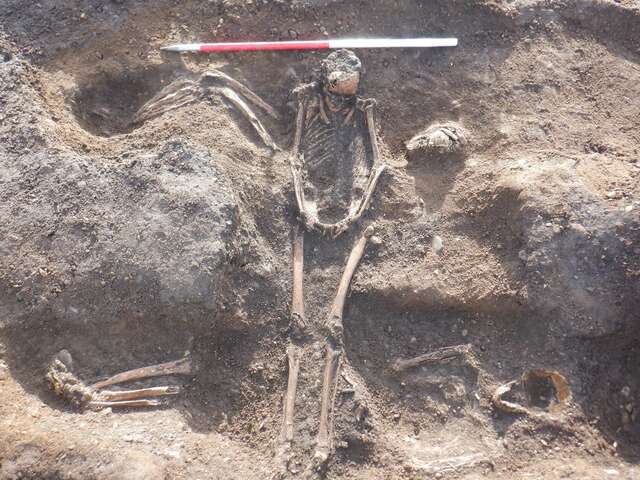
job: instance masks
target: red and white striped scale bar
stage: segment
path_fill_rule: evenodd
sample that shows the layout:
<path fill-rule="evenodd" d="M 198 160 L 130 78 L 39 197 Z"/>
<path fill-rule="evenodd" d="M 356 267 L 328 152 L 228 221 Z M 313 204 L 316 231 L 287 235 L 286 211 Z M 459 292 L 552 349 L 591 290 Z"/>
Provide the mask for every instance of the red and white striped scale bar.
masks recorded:
<path fill-rule="evenodd" d="M 366 38 L 323 40 L 299 41 L 242 42 L 209 43 L 178 44 L 161 47 L 162 50 L 176 52 L 219 52 L 252 51 L 262 50 L 266 51 L 283 50 L 331 49 L 350 48 L 358 49 L 363 48 L 420 48 L 443 47 L 453 47 L 458 45 L 457 38 L 449 37 L 447 38 L 406 38 L 400 39 L 378 38 Z"/>

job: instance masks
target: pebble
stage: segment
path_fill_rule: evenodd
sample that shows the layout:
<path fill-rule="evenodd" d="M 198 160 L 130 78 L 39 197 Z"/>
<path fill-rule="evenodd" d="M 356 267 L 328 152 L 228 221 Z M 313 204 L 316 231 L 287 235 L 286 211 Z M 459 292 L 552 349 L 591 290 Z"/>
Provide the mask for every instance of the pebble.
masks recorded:
<path fill-rule="evenodd" d="M 432 247 L 435 253 L 439 254 L 442 250 L 444 245 L 443 246 L 443 241 L 441 237 L 437 235 L 435 235 L 432 240 Z"/>

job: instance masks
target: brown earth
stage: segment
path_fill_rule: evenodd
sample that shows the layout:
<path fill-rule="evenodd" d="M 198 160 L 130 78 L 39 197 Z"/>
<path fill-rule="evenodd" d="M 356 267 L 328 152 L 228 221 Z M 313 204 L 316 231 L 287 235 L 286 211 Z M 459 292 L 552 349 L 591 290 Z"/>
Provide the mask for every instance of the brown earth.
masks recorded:
<path fill-rule="evenodd" d="M 293 121 L 291 89 L 313 77 L 323 53 L 252 53 L 192 56 L 159 53 L 164 44 L 213 39 L 312 39 L 317 37 L 455 35 L 461 40 L 457 49 L 357 51 L 366 69 L 361 94 L 378 100 L 377 115 L 384 159 L 390 165 L 363 220 L 337 241 L 306 234 L 305 297 L 309 320 L 318 323 L 326 316 L 351 245 L 366 224 L 374 224 L 382 244 L 369 246 L 355 277 L 345 313 L 345 363 L 336 398 L 335 445 L 326 478 L 391 479 L 636 478 L 639 474 L 640 347 L 640 162 L 640 4 L 636 1 L 272 1 L 3 1 L 0 6 L 0 477 L 4 479 L 263 479 L 272 476 L 287 374 L 285 354 L 291 286 L 291 230 L 296 221 L 287 156 Z M 44 377 L 48 360 L 64 347 L 74 355 L 79 376 L 88 381 L 128 369 L 174 359 L 189 351 L 200 368 L 183 393 L 159 409 L 78 413 L 48 390 Z M 177 109 L 137 126 L 130 123 L 136 110 L 172 80 L 217 67 L 252 88 L 283 115 L 282 123 L 262 119 L 284 152 L 271 153 L 239 114 L 218 97 Z M 531 415 L 505 413 L 490 404 L 494 389 L 533 368 L 557 369 L 570 381 L 572 404 L 557 414 L 535 405 Z M 296 411 L 295 470 L 307 466 L 317 429 L 323 345 L 309 344 L 303 361 Z M 456 120 L 469 132 L 469 144 L 463 156 L 407 155 L 404 143 L 431 123 Z M 477 362 L 452 362 L 394 374 L 391 361 L 462 343 L 471 344 Z M 184 379 L 157 379 L 139 385 L 186 384 Z M 355 421 L 355 406 L 366 405 L 366 422 Z"/>

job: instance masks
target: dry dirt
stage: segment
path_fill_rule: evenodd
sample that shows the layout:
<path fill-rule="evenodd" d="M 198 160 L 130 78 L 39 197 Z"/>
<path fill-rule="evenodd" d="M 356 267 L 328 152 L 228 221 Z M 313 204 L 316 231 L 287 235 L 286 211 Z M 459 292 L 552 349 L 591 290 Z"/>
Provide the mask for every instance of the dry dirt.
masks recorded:
<path fill-rule="evenodd" d="M 354 280 L 345 313 L 345 368 L 336 395 L 335 452 L 325 476 L 331 479 L 560 479 L 640 478 L 640 377 L 640 196 L 640 4 L 636 1 L 508 1 L 267 1 L 1 0 L 0 13 L 0 479 L 266 479 L 275 472 L 274 455 L 287 379 L 286 359 L 291 285 L 291 230 L 296 221 L 287 156 L 294 121 L 290 90 L 313 77 L 323 53 L 251 53 L 197 56 L 161 54 L 158 47 L 169 43 L 221 39 L 312 39 L 317 37 L 455 35 L 461 40 L 457 49 L 357 51 L 366 69 L 361 95 L 376 98 L 382 152 L 389 167 L 363 220 L 335 242 L 309 234 L 305 246 L 305 300 L 310 321 L 319 322 L 326 316 L 350 247 L 364 225 L 374 224 L 382 244 L 369 246 Z M 200 366 L 194 379 L 152 380 L 140 385 L 185 384 L 185 392 L 158 409 L 78 413 L 48 390 L 44 377 L 49 358 L 64 347 L 75 356 L 78 376 L 88 381 L 128 369 L 191 355 Z M 171 80 L 216 67 L 248 85 L 281 113 L 281 123 L 262 118 L 283 151 L 272 154 L 238 113 L 220 98 L 210 98 L 135 126 L 129 121 L 138 108 Z M 528 416 L 497 411 L 489 400 L 495 388 L 533 368 L 556 369 L 569 380 L 573 402 L 558 414 L 537 405 Z M 318 423 L 322 345 L 310 344 L 303 361 L 296 413 L 296 469 L 307 465 Z M 464 156 L 407 155 L 404 143 L 431 123 L 456 120 L 470 133 Z M 471 344 L 477 363 L 453 362 L 394 374 L 391 361 L 462 343 Z M 366 422 L 355 421 L 354 406 L 367 405 Z"/>

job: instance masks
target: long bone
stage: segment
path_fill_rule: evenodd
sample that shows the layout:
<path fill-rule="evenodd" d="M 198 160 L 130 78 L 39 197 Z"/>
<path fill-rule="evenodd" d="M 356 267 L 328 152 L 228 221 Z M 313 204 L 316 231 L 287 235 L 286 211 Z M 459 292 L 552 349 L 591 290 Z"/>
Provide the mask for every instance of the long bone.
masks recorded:
<path fill-rule="evenodd" d="M 293 251 L 293 279 L 292 300 L 291 311 L 292 323 L 299 329 L 304 328 L 306 325 L 304 305 L 303 284 L 304 254 L 304 230 L 298 223 L 294 228 Z"/>
<path fill-rule="evenodd" d="M 467 344 L 445 347 L 408 359 L 401 359 L 399 358 L 392 362 L 391 367 L 395 372 L 400 372 L 423 365 L 444 362 L 460 357 L 471 359 L 472 354 L 471 345 Z"/>
<path fill-rule="evenodd" d="M 335 403 L 335 393 L 339 370 L 341 353 L 340 349 L 334 349 L 329 342 L 326 346 L 326 352 L 325 365 L 323 375 L 323 383 L 321 395 L 321 403 L 320 422 L 317 436 L 314 457 L 315 469 L 319 469 L 326 464 L 332 448 L 333 418 L 333 407 Z"/>
<path fill-rule="evenodd" d="M 365 100 L 358 100 L 357 107 L 365 112 L 373 160 L 373 166 L 368 178 L 366 188 L 361 198 L 351 206 L 349 213 L 344 219 L 334 223 L 325 223 L 320 221 L 317 215 L 309 210 L 304 193 L 302 168 L 305 161 L 300 152 L 300 148 L 304 126 L 304 118 L 309 100 L 310 86 L 304 86 L 297 90 L 298 98 L 298 105 L 294 141 L 290 158 L 290 167 L 292 175 L 296 200 L 301 219 L 307 228 L 311 231 L 315 230 L 335 238 L 345 231 L 362 216 L 368 207 L 381 174 L 385 171 L 386 165 L 381 162 L 377 138 L 374 114 L 375 100 L 371 99 Z"/>
<path fill-rule="evenodd" d="M 335 402 L 335 393 L 342 351 L 343 313 L 349 287 L 356 269 L 364 253 L 367 241 L 374 233 L 373 227 L 369 225 L 355 243 L 348 258 L 327 322 L 329 333 L 326 348 L 326 353 L 321 400 L 320 423 L 316 441 L 313 465 L 314 470 L 321 470 L 326 464 L 332 449 L 333 410 Z"/>
<path fill-rule="evenodd" d="M 279 440 L 279 447 L 277 453 L 280 465 L 283 470 L 287 469 L 291 456 L 291 450 L 294 434 L 294 419 L 295 401 L 300 365 L 300 349 L 292 345 L 287 348 L 288 368 L 288 381 L 287 390 L 283 402 L 283 422 Z"/>
<path fill-rule="evenodd" d="M 374 232 L 373 226 L 368 226 L 360 237 L 355 243 L 350 253 L 333 302 L 326 324 L 331 335 L 334 341 L 341 345 L 342 341 L 343 321 L 343 312 L 347 294 L 354 274 L 364 253 L 367 242 Z"/>
<path fill-rule="evenodd" d="M 286 471 L 291 455 L 291 450 L 294 434 L 294 419 L 295 401 L 300 365 L 300 349 L 291 343 L 287 348 L 288 370 L 288 380 L 287 389 L 283 403 L 283 424 L 278 442 L 279 446 L 276 454 L 282 469 Z M 306 326 L 304 307 L 303 284 L 304 252 L 304 229 L 297 223 L 293 231 L 293 282 L 291 312 L 291 323 L 295 334 L 303 334 Z"/>
<path fill-rule="evenodd" d="M 106 386 L 147 378 L 170 375 L 191 375 L 193 371 L 191 362 L 189 358 L 184 358 L 178 360 L 139 368 L 119 373 L 104 380 L 96 382 L 90 387 L 97 390 Z"/>
<path fill-rule="evenodd" d="M 275 143 L 265 128 L 244 100 L 233 90 L 229 88 L 221 88 L 221 94 L 237 107 L 245 118 L 249 121 L 264 143 L 273 150 L 276 151 L 281 150 Z"/>

